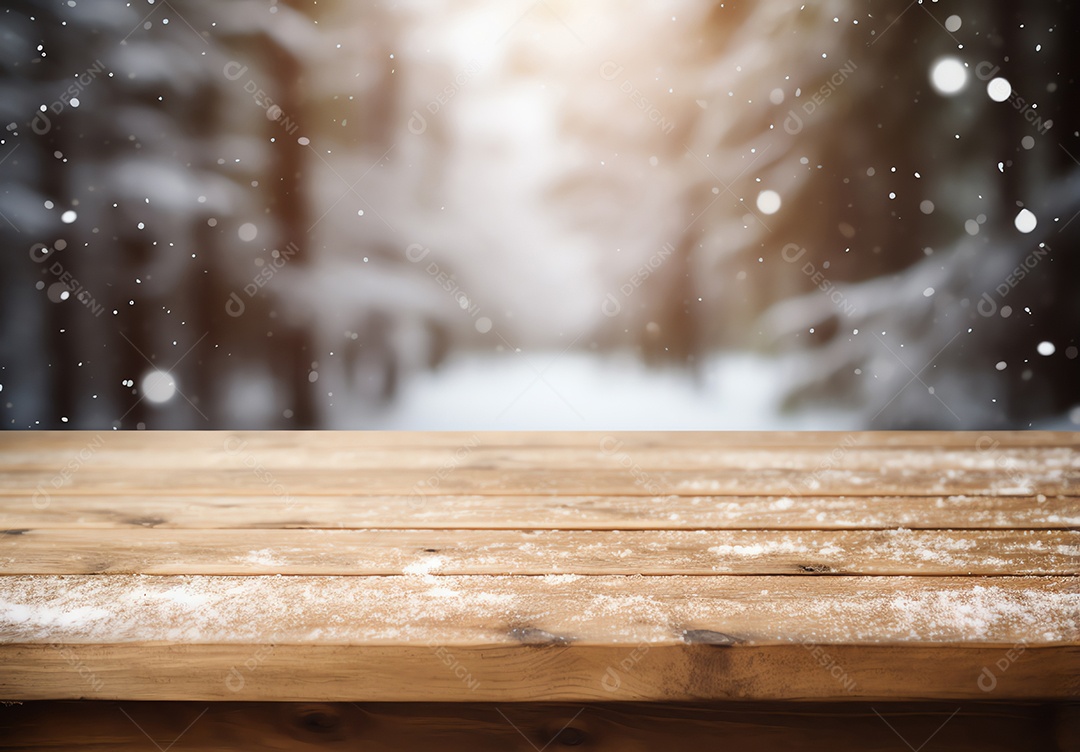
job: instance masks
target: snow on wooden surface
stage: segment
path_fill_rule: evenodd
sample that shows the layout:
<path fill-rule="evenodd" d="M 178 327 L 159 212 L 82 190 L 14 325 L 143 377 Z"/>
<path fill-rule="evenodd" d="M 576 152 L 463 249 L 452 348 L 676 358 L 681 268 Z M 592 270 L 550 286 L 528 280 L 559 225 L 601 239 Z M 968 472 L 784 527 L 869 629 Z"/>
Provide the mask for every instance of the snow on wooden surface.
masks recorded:
<path fill-rule="evenodd" d="M 514 644 L 514 630 L 541 630 L 561 642 L 595 644 L 679 643 L 687 631 L 710 630 L 747 643 L 897 644 L 904 643 L 1080 644 L 1080 587 L 1069 578 L 1029 577 L 1003 579 L 994 583 L 952 578 L 849 578 L 584 576 L 571 574 L 524 577 L 502 576 L 435 576 L 439 563 L 434 558 L 413 568 L 418 574 L 393 577 L 297 577 L 113 576 L 5 577 L 0 595 L 0 642 L 116 643 L 120 642 L 350 644 Z"/>
<path fill-rule="evenodd" d="M 490 699 L 597 699 L 610 666 L 627 669 L 625 699 L 851 697 L 982 697 L 976 681 L 982 667 L 1012 655 L 999 697 L 1028 698 L 1080 694 L 1080 596 L 1080 434 L 1034 433 L 695 434 L 691 433 L 413 434 L 195 433 L 0 436 L 0 689 L 17 698 L 83 697 L 86 665 L 108 677 L 110 698 L 207 699 L 222 693 L 222 675 L 277 646 L 241 699 L 446 699 L 461 690 L 446 655 L 486 682 Z M 839 686 L 812 646 L 827 646 L 853 681 Z M 722 646 L 726 652 L 702 654 L 702 646 Z"/>

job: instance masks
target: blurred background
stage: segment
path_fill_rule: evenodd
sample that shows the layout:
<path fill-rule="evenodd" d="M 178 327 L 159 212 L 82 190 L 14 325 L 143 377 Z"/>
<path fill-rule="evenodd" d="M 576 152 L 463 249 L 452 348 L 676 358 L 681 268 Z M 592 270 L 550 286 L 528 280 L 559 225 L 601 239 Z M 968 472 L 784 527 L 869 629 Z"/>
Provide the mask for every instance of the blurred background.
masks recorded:
<path fill-rule="evenodd" d="M 255 0 L 8 0 L 0 13 L 0 416 L 6 428 L 718 428 L 1063 428 L 1080 425 L 1080 255 L 1080 108 L 1074 40 L 1080 9 L 1074 2 L 853 0 L 789 1 L 441 0 L 378 2 Z"/>

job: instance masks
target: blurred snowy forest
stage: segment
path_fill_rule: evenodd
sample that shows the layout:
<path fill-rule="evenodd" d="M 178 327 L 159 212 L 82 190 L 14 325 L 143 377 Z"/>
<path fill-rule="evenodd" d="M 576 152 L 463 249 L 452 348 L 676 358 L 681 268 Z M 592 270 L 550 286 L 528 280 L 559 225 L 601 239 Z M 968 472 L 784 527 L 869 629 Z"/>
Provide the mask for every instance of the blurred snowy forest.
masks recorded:
<path fill-rule="evenodd" d="M 1080 2 L 992 0 L 659 1 L 627 4 L 609 0 L 403 0 L 399 2 L 268 0 L 9 0 L 0 13 L 0 412 L 7 428 L 534 428 L 993 428 L 1080 425 L 1080 252 L 1079 58 L 1070 49 L 1080 22 Z"/>

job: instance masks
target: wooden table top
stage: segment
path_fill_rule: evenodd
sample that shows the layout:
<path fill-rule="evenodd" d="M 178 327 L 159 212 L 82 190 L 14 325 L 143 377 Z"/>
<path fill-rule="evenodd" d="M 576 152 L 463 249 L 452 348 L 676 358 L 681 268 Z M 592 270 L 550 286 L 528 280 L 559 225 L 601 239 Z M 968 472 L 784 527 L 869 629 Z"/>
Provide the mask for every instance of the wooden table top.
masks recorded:
<path fill-rule="evenodd" d="M 624 701 L 934 699 L 1066 699 L 1080 696 L 1080 433 L 125 433 L 0 433 L 0 699 L 463 701 Z"/>

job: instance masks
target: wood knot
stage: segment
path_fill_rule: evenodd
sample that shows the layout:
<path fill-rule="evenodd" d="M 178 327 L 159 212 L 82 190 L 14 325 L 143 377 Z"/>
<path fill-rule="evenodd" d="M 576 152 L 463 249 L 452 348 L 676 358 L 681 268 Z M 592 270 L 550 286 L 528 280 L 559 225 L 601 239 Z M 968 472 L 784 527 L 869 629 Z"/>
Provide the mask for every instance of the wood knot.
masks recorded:
<path fill-rule="evenodd" d="M 580 712 L 568 721 L 553 721 L 541 724 L 535 731 L 536 749 L 556 747 L 574 747 L 587 745 L 592 746 L 592 739 L 588 730 L 589 724 L 580 722 L 585 719 L 578 719 Z"/>
<path fill-rule="evenodd" d="M 571 640 L 562 636 L 553 634 L 541 629 L 530 627 L 515 627 L 510 630 L 510 636 L 515 640 L 523 645 L 540 647 L 561 646 L 566 646 L 570 644 Z"/>
<path fill-rule="evenodd" d="M 682 634 L 683 641 L 688 644 L 696 644 L 718 647 L 729 647 L 742 643 L 743 639 L 728 634 L 712 630 L 697 629 L 693 630 L 684 630 Z"/>
<path fill-rule="evenodd" d="M 586 743 L 587 737 L 586 732 L 574 727 L 570 726 L 561 730 L 554 739 L 555 744 L 559 746 L 580 746 Z"/>
<path fill-rule="evenodd" d="M 145 527 L 155 527 L 159 525 L 165 524 L 166 520 L 164 518 L 156 516 L 145 516 L 139 517 L 131 518 L 126 521 L 128 524 Z"/>
<path fill-rule="evenodd" d="M 294 722 L 303 737 L 325 740 L 340 740 L 346 737 L 343 720 L 338 708 L 330 704 L 302 705 L 296 713 Z"/>
<path fill-rule="evenodd" d="M 335 714 L 316 710 L 303 713 L 299 719 L 302 726 L 310 731 L 323 732 L 336 728 L 340 723 L 340 718 Z"/>

